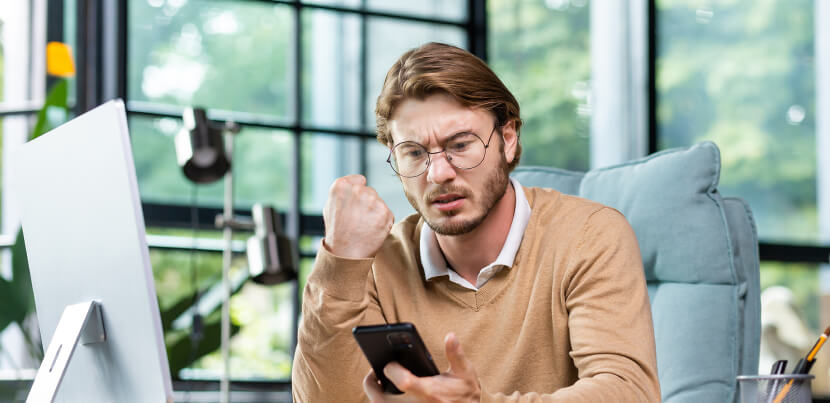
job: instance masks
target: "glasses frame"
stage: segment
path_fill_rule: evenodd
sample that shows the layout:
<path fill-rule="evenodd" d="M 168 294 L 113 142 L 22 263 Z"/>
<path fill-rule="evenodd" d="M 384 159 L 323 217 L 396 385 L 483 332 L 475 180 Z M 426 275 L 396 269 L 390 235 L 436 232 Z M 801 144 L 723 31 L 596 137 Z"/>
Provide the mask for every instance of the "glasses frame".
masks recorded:
<path fill-rule="evenodd" d="M 490 133 L 486 144 L 476 133 L 470 132 L 462 132 L 454 135 L 445 141 L 445 144 L 450 142 L 454 138 L 461 135 L 471 134 L 484 144 L 484 152 L 480 161 L 474 166 L 467 168 L 459 167 L 452 163 L 452 158 L 446 154 L 446 145 L 439 151 L 430 152 L 426 147 L 421 144 L 414 141 L 404 141 L 394 145 L 390 150 L 389 155 L 386 161 L 388 163 L 395 174 L 401 177 L 412 178 L 420 176 L 427 172 L 431 164 L 432 155 L 443 153 L 445 158 L 450 165 L 457 169 L 470 170 L 480 166 L 486 157 L 486 153 L 489 147 L 494 131 L 500 126 L 496 123 Z M 421 147 L 425 150 L 427 157 L 427 163 L 425 166 L 423 171 L 416 175 L 408 176 L 400 174 L 395 168 L 392 161 L 393 150 L 400 145 L 406 143 L 414 143 Z"/>

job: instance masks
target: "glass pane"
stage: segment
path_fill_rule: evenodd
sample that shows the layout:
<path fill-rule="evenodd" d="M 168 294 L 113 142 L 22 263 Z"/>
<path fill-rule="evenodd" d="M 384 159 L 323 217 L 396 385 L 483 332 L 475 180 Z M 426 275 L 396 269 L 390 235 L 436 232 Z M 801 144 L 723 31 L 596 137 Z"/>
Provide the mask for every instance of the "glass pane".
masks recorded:
<path fill-rule="evenodd" d="M 384 12 L 422 17 L 443 19 L 462 22 L 468 20 L 468 12 L 467 7 L 468 1 L 464 0 L 428 0 L 415 2 L 407 0 L 368 0 L 368 10 Z"/>
<path fill-rule="evenodd" d="M 191 204 L 194 186 L 198 186 L 197 195 L 199 205 L 222 206 L 224 186 L 222 180 L 209 184 L 194 185 L 185 178 L 177 164 L 173 139 L 182 126 L 179 119 L 132 117 L 130 121 L 131 138 L 140 192 L 142 200 L 155 203 Z M 293 151 L 293 138 L 288 132 L 245 127 L 234 139 L 234 196 L 236 206 L 249 206 L 255 203 L 269 204 L 280 210 L 285 210 L 289 207 Z"/>
<path fill-rule="evenodd" d="M 787 359 L 789 370 L 802 357 L 807 353 L 823 330 L 830 322 L 830 289 L 823 285 L 827 283 L 824 279 L 830 276 L 830 266 L 822 266 L 807 264 L 792 264 L 773 262 L 761 262 L 761 303 L 762 307 L 761 318 L 762 325 L 759 373 L 768 375 L 774 360 Z M 813 396 L 830 396 L 830 360 L 818 359 L 810 372 L 817 377 L 812 383 Z M 827 354 L 821 350 L 820 355 Z"/>
<path fill-rule="evenodd" d="M 583 171 L 590 168 L 590 41 L 590 5 L 588 0 L 563 0 L 542 2 L 529 0 L 490 0 L 488 4 L 488 62 L 519 102 L 524 123 L 521 132 L 522 153 L 521 160 L 522 165 L 543 165 Z"/>
<path fill-rule="evenodd" d="M 299 283 L 300 291 L 298 297 L 298 303 L 302 304 L 303 291 L 307 282 L 308 276 L 310 275 L 313 265 L 314 259 L 306 258 L 300 260 L 300 270 L 298 275 L 300 284 Z"/>
<path fill-rule="evenodd" d="M 315 235 L 314 236 L 308 235 L 302 235 L 299 240 L 298 245 L 300 253 L 316 254 L 320 245 L 321 240 L 323 239 L 323 236 L 319 236 Z"/>
<path fill-rule="evenodd" d="M 309 10 L 303 13 L 303 42 L 304 61 L 303 116 L 303 123 L 316 126 L 358 129 L 360 125 L 360 55 L 361 51 L 360 32 L 360 19 L 358 15 Z"/>
<path fill-rule="evenodd" d="M 466 49 L 467 37 L 466 32 L 459 28 L 431 24 L 408 22 L 385 18 L 369 18 L 368 23 L 368 84 L 368 96 L 366 107 L 366 125 L 371 128 L 375 127 L 374 111 L 386 74 L 395 61 L 406 51 L 431 41 L 447 43 Z"/>
<path fill-rule="evenodd" d="M 32 94 L 31 89 L 33 77 L 30 64 L 32 53 L 31 32 L 31 8 L 29 2 L 10 2 L 0 7 L 0 72 L 2 72 L 2 82 L 0 82 L 0 104 L 5 108 L 18 108 L 28 106 L 26 102 L 35 99 L 41 99 L 44 94 Z"/>
<path fill-rule="evenodd" d="M 386 161 L 389 154 L 389 149 L 385 146 L 372 139 L 373 140 L 366 140 L 368 151 L 367 155 L 368 177 L 369 184 L 375 189 L 393 213 L 396 222 L 400 221 L 410 215 L 415 213 L 414 209 L 406 198 L 399 178 L 394 172 Z"/>
<path fill-rule="evenodd" d="M 684 146 L 706 140 L 714 141 L 721 148 L 722 162 L 720 190 L 723 194 L 740 196 L 749 202 L 758 223 L 759 237 L 765 241 L 810 243 L 819 241 L 818 216 L 830 213 L 817 208 L 815 115 L 814 2 L 809 0 L 755 2 L 751 0 L 701 3 L 695 0 L 658 1 L 657 98 L 658 139 L 660 148 Z"/>
<path fill-rule="evenodd" d="M 293 117 L 294 81 L 292 73 L 293 59 L 291 7 L 281 5 L 268 5 L 262 2 L 251 2 L 202 0 L 178 1 L 137 0 L 129 2 L 129 67 L 128 88 L 131 100 L 146 101 L 178 105 L 198 105 L 210 109 L 220 109 L 271 115 L 275 117 L 288 119 Z"/>
<path fill-rule="evenodd" d="M 0 118 L 0 179 L 0 190 L 14 181 L 11 178 L 13 174 L 11 167 L 14 159 L 15 150 L 27 141 L 34 125 L 34 115 L 11 115 Z M 19 228 L 18 201 L 13 193 L 0 191 L 0 225 L 0 234 L 15 236 Z"/>
<path fill-rule="evenodd" d="M 352 137 L 308 133 L 301 136 L 302 170 L 302 183 L 301 213 L 320 215 L 328 197 L 329 189 L 334 180 L 342 176 L 360 173 L 360 139 Z"/>
<path fill-rule="evenodd" d="M 173 375 L 186 379 L 216 379 L 221 375 L 222 365 L 218 337 L 207 337 L 212 327 L 219 326 L 221 319 L 221 304 L 211 305 L 210 313 L 204 317 L 205 335 L 195 347 L 189 343 L 191 330 L 188 313 L 174 314 L 177 304 L 192 305 L 194 292 L 198 289 L 201 296 L 200 304 L 209 304 L 212 295 L 221 291 L 222 253 L 213 253 L 152 249 L 150 253 L 162 317 L 171 319 L 163 330 Z M 247 282 L 231 297 L 231 324 L 239 329 L 231 337 L 231 378 L 236 379 L 284 379 L 290 377 L 290 360 L 288 352 L 291 339 L 291 289 L 289 285 L 267 287 Z M 246 264 L 244 257 L 233 259 L 231 279 L 242 272 Z M 180 229 L 181 236 L 190 236 L 192 232 Z M 169 235 L 169 229 L 161 232 Z M 151 229 L 147 233 L 158 232 Z"/>
<path fill-rule="evenodd" d="M 77 41 L 76 37 L 77 25 L 77 0 L 64 0 L 64 19 L 63 42 L 71 47 L 73 60 L 77 68 Z M 71 78 L 68 82 L 68 105 L 74 105 L 76 102 L 77 80 Z"/>

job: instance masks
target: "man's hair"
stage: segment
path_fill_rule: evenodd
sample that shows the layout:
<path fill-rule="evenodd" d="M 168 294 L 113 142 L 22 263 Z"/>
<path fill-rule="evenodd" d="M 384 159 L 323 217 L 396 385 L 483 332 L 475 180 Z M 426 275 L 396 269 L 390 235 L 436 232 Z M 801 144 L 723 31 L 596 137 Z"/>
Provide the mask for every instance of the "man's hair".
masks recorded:
<path fill-rule="evenodd" d="M 406 99 L 422 100 L 434 94 L 447 94 L 464 106 L 489 111 L 494 115 L 499 128 L 513 120 L 518 138 L 522 122 L 519 112 L 519 105 L 514 96 L 496 75 L 481 59 L 462 49 L 449 45 L 432 42 L 406 52 L 395 62 L 388 72 L 376 106 L 377 139 L 380 143 L 389 146 L 393 144 L 388 122 L 396 108 Z M 517 142 L 515 157 L 508 167 L 508 173 L 518 164 L 521 153 L 521 144 Z"/>

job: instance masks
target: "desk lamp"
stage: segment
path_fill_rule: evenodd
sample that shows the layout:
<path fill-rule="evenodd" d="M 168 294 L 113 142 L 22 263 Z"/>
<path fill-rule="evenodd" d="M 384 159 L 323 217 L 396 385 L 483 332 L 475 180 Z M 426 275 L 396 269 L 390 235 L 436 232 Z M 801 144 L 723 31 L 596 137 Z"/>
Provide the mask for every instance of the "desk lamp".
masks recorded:
<path fill-rule="evenodd" d="M 217 228 L 222 228 L 225 244 L 223 249 L 221 339 L 223 370 L 220 382 L 220 402 L 227 403 L 230 395 L 229 380 L 230 355 L 229 351 L 230 323 L 229 303 L 231 286 L 229 275 L 232 256 L 232 230 L 253 230 L 255 235 L 248 239 L 246 251 L 251 279 L 259 284 L 272 285 L 296 279 L 297 273 L 295 250 L 290 239 L 281 233 L 279 216 L 273 208 L 256 204 L 252 210 L 253 222 L 234 218 L 233 213 L 233 175 L 229 173 L 232 166 L 233 136 L 241 130 L 233 121 L 220 124 L 209 121 L 203 108 L 186 108 L 183 114 L 184 127 L 175 137 L 177 160 L 185 176 L 195 183 L 209 183 L 225 177 L 223 214 L 217 216 L 215 221 Z"/>

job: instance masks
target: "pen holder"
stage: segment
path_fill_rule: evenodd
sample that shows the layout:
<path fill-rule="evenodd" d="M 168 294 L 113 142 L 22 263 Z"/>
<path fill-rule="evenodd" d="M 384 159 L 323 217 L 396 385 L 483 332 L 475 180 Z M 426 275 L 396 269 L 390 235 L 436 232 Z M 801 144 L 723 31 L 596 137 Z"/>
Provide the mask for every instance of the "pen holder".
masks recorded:
<path fill-rule="evenodd" d="M 815 377 L 814 375 L 804 374 L 783 374 L 781 375 L 743 375 L 736 377 L 739 384 L 740 402 L 745 403 L 772 403 L 776 402 L 776 398 L 786 389 L 786 393 L 780 401 L 780 403 L 799 403 L 803 402 L 808 403 L 812 401 L 811 382 Z"/>

